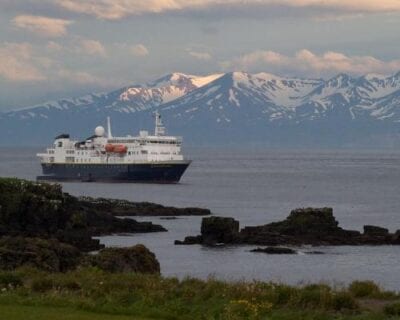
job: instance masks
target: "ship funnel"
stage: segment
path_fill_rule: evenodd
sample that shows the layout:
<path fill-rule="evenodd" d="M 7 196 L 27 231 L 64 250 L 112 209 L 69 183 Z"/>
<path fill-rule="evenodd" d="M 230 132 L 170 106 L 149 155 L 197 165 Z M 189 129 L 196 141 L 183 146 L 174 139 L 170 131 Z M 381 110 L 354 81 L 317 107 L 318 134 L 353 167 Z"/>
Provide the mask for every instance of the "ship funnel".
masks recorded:
<path fill-rule="evenodd" d="M 111 124 L 110 117 L 107 117 L 107 134 L 108 138 L 112 138 L 111 128 Z"/>

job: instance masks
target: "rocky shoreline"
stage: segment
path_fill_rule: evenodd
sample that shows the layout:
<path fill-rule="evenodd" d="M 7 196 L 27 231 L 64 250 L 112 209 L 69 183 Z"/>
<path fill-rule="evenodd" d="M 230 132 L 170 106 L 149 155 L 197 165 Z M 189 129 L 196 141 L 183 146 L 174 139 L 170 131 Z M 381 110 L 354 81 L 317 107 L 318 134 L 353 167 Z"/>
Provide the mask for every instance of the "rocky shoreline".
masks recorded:
<path fill-rule="evenodd" d="M 9 178 L 0 178 L 0 237 L 9 236 L 56 239 L 61 242 L 75 246 L 82 251 L 98 250 L 104 247 L 96 240 L 91 237 L 119 233 L 129 233 L 158 232 L 167 231 L 163 226 L 149 222 L 141 222 L 131 219 L 120 219 L 105 210 L 99 210 L 88 202 L 83 201 L 67 193 L 62 192 L 61 186 L 57 184 L 39 183 L 24 180 Z"/>
<path fill-rule="evenodd" d="M 346 230 L 340 227 L 338 222 L 333 215 L 333 208 L 303 208 L 293 210 L 285 220 L 260 226 L 249 226 L 239 229 L 239 222 L 233 218 L 225 217 L 211 217 L 203 218 L 201 226 L 201 234 L 196 236 L 188 236 L 182 241 L 178 240 L 174 241 L 176 245 L 182 245 L 201 244 L 205 245 L 228 244 L 243 244 L 273 246 L 297 246 L 308 245 L 317 246 L 332 245 L 336 246 L 343 245 L 400 245 L 400 229 L 393 233 L 389 233 L 388 229 L 376 226 L 365 225 L 363 233 L 353 230 Z"/>
<path fill-rule="evenodd" d="M 125 200 L 103 198 L 81 197 L 77 197 L 80 203 L 87 208 L 94 209 L 99 212 L 107 212 L 114 216 L 163 216 L 167 217 L 184 216 L 204 216 L 211 215 L 211 211 L 208 209 L 192 207 L 182 208 L 170 207 L 148 202 L 133 202 Z"/>
<path fill-rule="evenodd" d="M 160 273 L 160 267 L 155 255 L 142 245 L 138 245 L 128 248 L 106 248 L 94 237 L 118 233 L 136 233 L 163 232 L 168 231 L 160 225 L 149 222 L 139 222 L 131 218 L 121 219 L 116 216 L 134 216 L 139 215 L 146 216 L 205 215 L 210 214 L 209 210 L 196 208 L 174 208 L 148 203 L 137 203 L 121 200 L 75 197 L 63 191 L 59 184 L 39 183 L 13 178 L 0 178 L 0 269 L 11 270 L 21 266 L 30 266 L 52 272 L 62 272 L 82 266 L 94 266 L 112 272 L 122 272 L 126 271 Z M 100 251 L 94 255 L 87 253 L 91 251 Z"/>
<path fill-rule="evenodd" d="M 27 265 L 53 272 L 62 272 L 82 266 L 94 266 L 112 272 L 122 272 L 126 271 L 160 273 L 160 267 L 155 255 L 144 246 L 139 245 L 129 248 L 104 248 L 94 236 L 99 236 L 120 233 L 166 232 L 166 228 L 151 222 L 138 222 L 130 217 L 135 216 L 159 216 L 170 219 L 185 215 L 193 215 L 202 216 L 211 214 L 210 210 L 198 208 L 181 208 L 165 207 L 157 204 L 141 202 L 137 203 L 123 200 L 82 197 L 75 197 L 62 191 L 61 185 L 56 184 L 40 183 L 10 178 L 0 178 L 0 269 L 12 270 L 20 266 Z M 333 215 L 333 208 L 305 208 L 293 210 L 285 220 L 258 226 L 247 226 L 241 229 L 238 221 L 233 218 L 212 216 L 202 218 L 201 235 L 186 237 L 183 241 L 175 240 L 176 245 L 200 244 L 210 246 L 223 244 L 267 246 L 255 248 L 251 251 L 269 254 L 295 254 L 299 252 L 292 247 L 300 247 L 304 245 L 320 246 L 329 245 L 400 245 L 400 230 L 391 233 L 385 228 L 368 225 L 364 226 L 363 232 L 343 229 Z M 319 250 L 304 253 L 313 254 L 321 254 Z M 99 251 L 95 255 L 87 254 L 91 251 Z M 129 216 L 121 220 L 120 216 Z"/>

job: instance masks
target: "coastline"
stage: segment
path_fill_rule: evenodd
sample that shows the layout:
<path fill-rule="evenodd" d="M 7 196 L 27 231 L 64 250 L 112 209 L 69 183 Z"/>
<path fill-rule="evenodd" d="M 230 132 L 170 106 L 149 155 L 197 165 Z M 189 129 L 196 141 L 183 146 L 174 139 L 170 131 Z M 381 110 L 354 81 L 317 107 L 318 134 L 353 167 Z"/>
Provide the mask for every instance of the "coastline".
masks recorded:
<path fill-rule="evenodd" d="M 253 320 L 270 319 L 386 319 L 400 317 L 400 296 L 398 292 L 384 290 L 371 281 L 355 281 L 348 285 L 329 286 L 323 283 L 311 283 L 295 286 L 267 281 L 227 281 L 211 278 L 204 280 L 188 277 L 180 279 L 160 275 L 160 264 L 155 254 L 142 245 L 125 248 L 103 248 L 92 236 L 109 234 L 115 232 L 166 232 L 165 227 L 148 222 L 137 222 L 131 218 L 142 211 L 143 216 L 172 217 L 192 213 L 196 216 L 211 214 L 206 209 L 176 208 L 111 199 L 77 198 L 62 192 L 61 186 L 16 179 L 0 179 L 0 215 L 1 219 L 0 260 L 0 310 L 12 315 L 7 319 L 22 319 L 17 311 L 32 307 L 33 319 L 43 319 L 56 310 L 71 310 L 89 319 L 131 316 L 135 319 L 245 319 Z M 283 237 L 287 231 L 301 230 L 300 239 L 310 239 L 306 226 L 341 234 L 354 233 L 339 228 L 330 208 L 294 210 L 289 219 L 262 227 L 278 227 Z M 240 223 L 230 218 L 211 217 L 202 218 L 208 222 L 202 228 L 202 240 L 206 234 L 209 238 L 205 244 L 214 245 L 229 238 L 235 245 Z M 379 237 L 392 235 L 378 227 L 368 227 L 366 232 Z M 123 212 L 131 214 L 128 220 L 116 218 Z M 87 254 L 88 250 L 99 250 L 96 254 Z M 326 228 L 321 229 L 320 218 Z M 313 231 L 313 236 L 322 236 Z"/>

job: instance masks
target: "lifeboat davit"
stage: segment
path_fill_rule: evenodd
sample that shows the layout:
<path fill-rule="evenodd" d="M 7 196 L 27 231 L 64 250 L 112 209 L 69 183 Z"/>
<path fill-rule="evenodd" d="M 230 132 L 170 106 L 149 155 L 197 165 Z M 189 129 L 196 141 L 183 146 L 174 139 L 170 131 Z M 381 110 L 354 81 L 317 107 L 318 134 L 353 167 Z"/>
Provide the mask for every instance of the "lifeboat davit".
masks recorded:
<path fill-rule="evenodd" d="M 128 149 L 126 145 L 114 144 L 107 144 L 105 147 L 105 151 L 108 153 L 118 153 L 123 154 L 127 153 L 127 149 Z"/>

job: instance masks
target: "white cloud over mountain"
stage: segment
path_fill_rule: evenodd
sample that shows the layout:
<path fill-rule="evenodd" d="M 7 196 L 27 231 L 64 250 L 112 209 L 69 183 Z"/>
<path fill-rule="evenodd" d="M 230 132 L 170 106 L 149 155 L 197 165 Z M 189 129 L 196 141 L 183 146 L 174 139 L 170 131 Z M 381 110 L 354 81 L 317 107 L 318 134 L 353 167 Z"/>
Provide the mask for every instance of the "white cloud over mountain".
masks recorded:
<path fill-rule="evenodd" d="M 273 72 L 298 74 L 299 75 L 310 75 L 319 76 L 330 75 L 342 72 L 356 74 L 364 74 L 369 72 L 384 73 L 389 73 L 400 69 L 400 59 L 387 61 L 380 60 L 372 56 L 350 56 L 339 52 L 329 51 L 322 54 L 317 54 L 306 49 L 298 51 L 294 56 L 285 55 L 274 51 L 256 51 L 245 54 L 229 61 L 225 61 L 220 65 L 228 70 L 244 70 L 248 71 L 269 70 Z"/>

